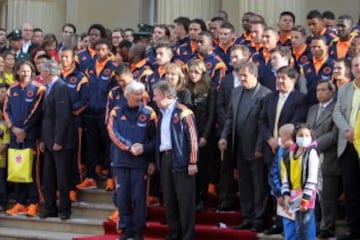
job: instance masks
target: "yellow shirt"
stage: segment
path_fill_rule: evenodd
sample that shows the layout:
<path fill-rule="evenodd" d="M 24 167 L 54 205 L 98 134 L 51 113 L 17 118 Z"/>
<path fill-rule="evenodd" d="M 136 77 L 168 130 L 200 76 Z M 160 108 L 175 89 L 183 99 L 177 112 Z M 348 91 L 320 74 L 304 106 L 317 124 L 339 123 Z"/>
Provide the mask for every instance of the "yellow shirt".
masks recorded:
<path fill-rule="evenodd" d="M 10 142 L 10 133 L 8 128 L 7 127 L 5 122 L 3 121 L 1 121 L 0 124 L 0 129 L 3 133 L 1 138 L 0 139 L 0 146 L 4 144 L 9 144 Z M 6 150 L 4 153 L 0 154 L 0 168 L 5 168 L 6 166 Z"/>
<path fill-rule="evenodd" d="M 302 189 L 302 184 L 301 180 L 302 174 L 302 154 L 297 158 L 295 159 L 292 152 L 290 154 L 290 179 L 291 190 L 297 190 Z M 281 169 L 280 174 L 282 179 L 283 178 L 285 171 L 286 173 L 286 168 L 284 163 L 285 162 L 281 161 Z M 289 174 L 287 171 L 287 176 L 289 176 Z"/>
<path fill-rule="evenodd" d="M 358 114 L 358 118 L 357 116 L 356 121 L 354 129 L 354 141 L 353 143 L 356 151 L 360 159 L 360 118 Z"/>
<path fill-rule="evenodd" d="M 354 129 L 360 105 L 360 89 L 353 81 L 354 91 L 352 102 L 351 112 L 349 122 L 350 126 Z"/>
<path fill-rule="evenodd" d="M 3 76 L 0 80 L 1 83 L 5 83 L 9 85 L 13 84 L 15 81 L 15 75 L 13 73 L 9 73 L 3 72 Z"/>

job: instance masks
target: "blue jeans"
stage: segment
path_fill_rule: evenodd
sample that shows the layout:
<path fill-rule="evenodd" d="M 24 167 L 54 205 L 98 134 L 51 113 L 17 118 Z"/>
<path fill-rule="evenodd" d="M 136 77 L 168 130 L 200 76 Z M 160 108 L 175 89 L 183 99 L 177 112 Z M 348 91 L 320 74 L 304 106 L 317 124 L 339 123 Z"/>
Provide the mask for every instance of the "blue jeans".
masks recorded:
<path fill-rule="evenodd" d="M 306 239 L 313 240 L 311 239 L 316 239 L 316 226 L 314 210 L 310 210 L 307 212 L 311 211 L 312 212 L 310 218 L 310 220 L 307 231 L 308 233 L 308 237 L 303 238 L 299 238 L 296 230 L 298 224 L 294 221 L 287 218 L 282 218 L 284 232 L 285 238 L 285 240 L 293 240 Z"/>

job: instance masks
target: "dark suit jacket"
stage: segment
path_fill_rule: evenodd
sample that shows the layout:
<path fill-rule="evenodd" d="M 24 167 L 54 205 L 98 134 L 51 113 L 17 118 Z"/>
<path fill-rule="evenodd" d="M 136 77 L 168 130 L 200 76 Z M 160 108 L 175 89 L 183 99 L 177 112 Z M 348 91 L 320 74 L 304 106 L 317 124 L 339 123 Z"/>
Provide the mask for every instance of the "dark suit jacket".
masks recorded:
<path fill-rule="evenodd" d="M 317 121 L 316 120 L 318 114 L 319 108 L 319 104 L 314 105 L 310 107 L 307 116 L 307 122 L 311 127 L 314 131 L 319 150 L 323 157 L 323 161 L 321 166 L 323 175 L 331 176 L 332 175 L 340 175 L 340 164 L 337 158 L 337 139 L 338 133 L 337 128 L 333 120 L 332 115 L 335 105 L 335 101 L 332 101 L 325 109 L 322 113 Z"/>
<path fill-rule="evenodd" d="M 220 86 L 216 102 L 216 110 L 219 126 L 221 132 L 223 128 L 225 123 L 227 110 L 230 102 L 232 92 L 234 88 L 234 78 L 233 73 L 228 73 L 223 79 Z"/>
<path fill-rule="evenodd" d="M 45 98 L 43 108 L 42 124 L 41 133 L 42 137 L 41 139 L 45 144 L 46 148 L 51 152 L 54 144 L 54 143 L 62 145 L 64 149 L 69 149 L 74 148 L 75 144 L 73 134 L 75 134 L 75 130 L 72 121 L 72 116 L 70 96 L 65 82 L 61 79 L 57 79 L 51 89 L 49 93 Z"/>
<path fill-rule="evenodd" d="M 252 96 L 251 105 L 247 112 L 243 111 L 239 109 L 239 105 L 244 89 L 242 86 L 238 87 L 233 90 L 227 113 L 225 124 L 223 130 L 221 134 L 221 138 L 228 139 L 232 135 L 232 147 L 233 145 L 235 150 L 239 147 L 241 147 L 244 154 L 244 158 L 248 160 L 254 160 L 254 155 L 255 151 L 261 151 L 263 143 L 261 136 L 259 134 L 257 121 L 260 113 L 262 102 L 265 96 L 271 92 L 270 90 L 264 87 L 259 83 L 256 87 L 255 91 Z M 237 130 L 239 126 L 237 126 L 237 119 L 241 114 L 246 116 L 244 121 L 241 125 L 241 136 L 237 136 Z M 240 142 L 240 145 L 235 143 Z"/>
<path fill-rule="evenodd" d="M 286 100 L 281 111 L 279 118 L 278 124 L 278 128 L 285 124 L 290 123 L 305 122 L 308 107 L 306 95 L 294 89 L 289 95 Z M 279 96 L 279 91 L 272 92 L 272 93 L 265 97 L 264 102 L 262 106 L 260 117 L 258 122 L 259 124 L 259 129 L 262 136 L 265 141 L 272 137 L 273 137 L 277 105 Z M 274 156 L 270 147 L 267 143 L 264 148 L 264 161 L 269 164 L 272 163 Z"/>

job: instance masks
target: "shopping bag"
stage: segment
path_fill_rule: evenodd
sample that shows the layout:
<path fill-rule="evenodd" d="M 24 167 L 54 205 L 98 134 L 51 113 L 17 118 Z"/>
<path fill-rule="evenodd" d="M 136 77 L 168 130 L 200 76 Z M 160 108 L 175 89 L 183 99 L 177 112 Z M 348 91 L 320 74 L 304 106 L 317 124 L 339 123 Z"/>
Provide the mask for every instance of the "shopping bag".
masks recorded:
<path fill-rule="evenodd" d="M 20 183 L 29 183 L 33 182 L 32 175 L 33 153 L 33 149 L 29 148 L 23 149 L 17 149 L 9 148 L 8 151 L 8 174 L 7 181 L 11 182 Z"/>

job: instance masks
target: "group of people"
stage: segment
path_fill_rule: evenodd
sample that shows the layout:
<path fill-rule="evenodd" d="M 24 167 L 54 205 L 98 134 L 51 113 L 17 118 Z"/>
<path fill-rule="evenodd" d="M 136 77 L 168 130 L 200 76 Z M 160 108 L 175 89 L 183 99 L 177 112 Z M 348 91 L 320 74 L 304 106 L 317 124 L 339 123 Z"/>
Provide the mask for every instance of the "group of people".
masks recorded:
<path fill-rule="evenodd" d="M 4 212 L 10 215 L 25 214 L 30 217 L 38 215 L 42 218 L 61 216 L 62 221 L 71 218 L 71 202 L 77 201 L 77 191 L 98 187 L 99 174 L 107 177 L 106 189 L 114 192 L 115 213 L 109 218 L 117 221 L 122 234 L 119 239 L 142 239 L 146 220 L 146 207 L 157 202 L 164 205 L 169 229 L 168 240 L 195 239 L 195 212 L 204 210 L 209 195 L 219 195 L 218 211 L 234 210 L 238 198 L 233 185 L 238 185 L 243 221 L 233 229 L 249 229 L 267 234 L 284 233 L 286 239 L 309 239 L 334 237 L 339 195 L 344 192 L 349 231 L 337 239 L 360 239 L 360 167 L 359 163 L 360 143 L 360 119 L 357 115 L 360 103 L 360 23 L 356 24 L 350 15 L 342 15 L 337 18 L 330 12 L 312 10 L 307 15 L 306 20 L 310 33 L 301 25 L 295 25 L 295 15 L 289 11 L 281 12 L 276 29 L 268 26 L 264 17 L 252 12 L 246 12 L 242 18 L 243 33 L 237 37 L 225 11 L 218 11 L 208 23 L 201 19 L 176 18 L 173 25 L 160 24 L 153 26 L 141 25 L 140 31 L 118 28 L 111 32 L 99 23 L 92 24 L 86 33 L 77 36 L 75 24 L 68 23 L 63 26 L 61 43 L 54 34 L 43 34 L 42 30 L 27 23 L 7 34 L 5 29 L 0 29 L 0 101 L 3 106 L 0 125 L 0 205 L 4 210 L 7 201 L 6 160 L 7 149 L 33 149 L 32 183 L 13 183 L 13 193 L 16 203 Z M 266 217 L 270 212 L 274 217 L 273 225 L 266 230 Z M 39 204 L 43 200 L 43 210 L 39 215 Z"/>

